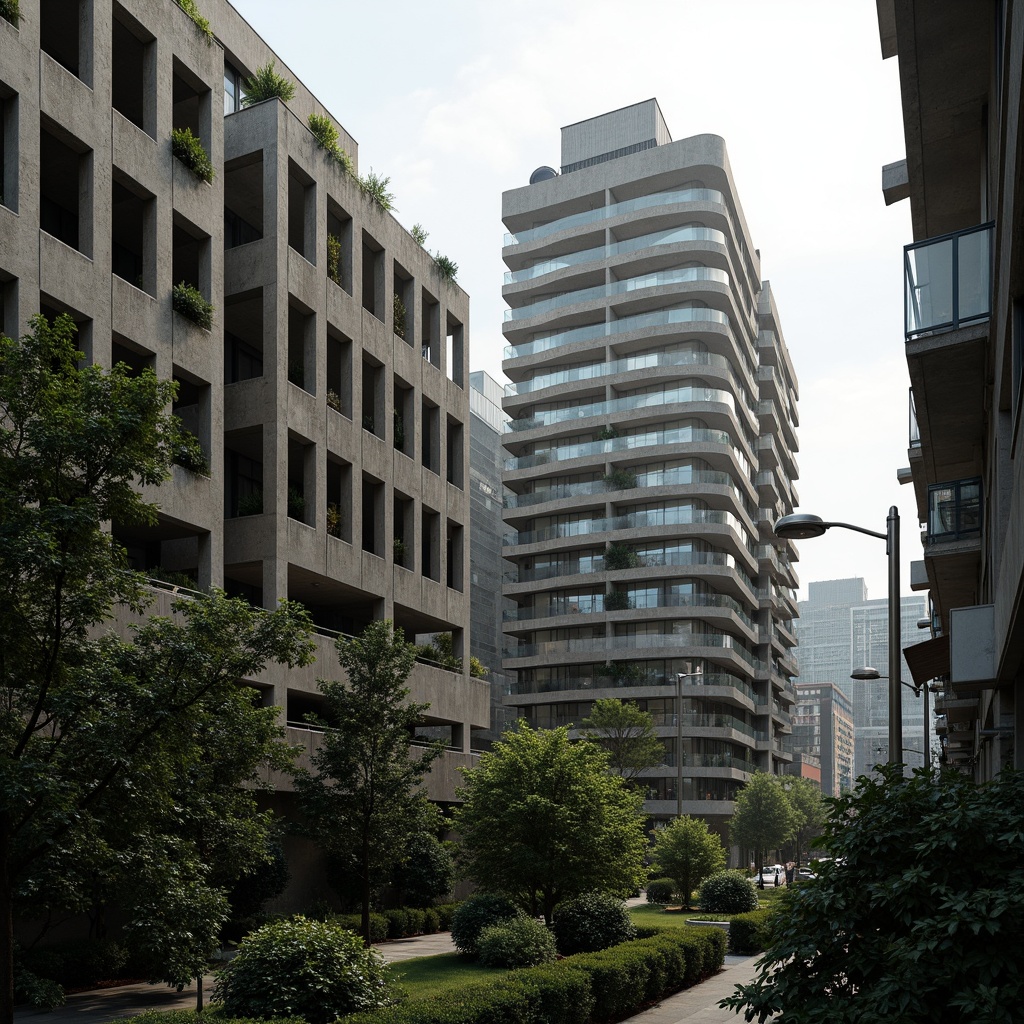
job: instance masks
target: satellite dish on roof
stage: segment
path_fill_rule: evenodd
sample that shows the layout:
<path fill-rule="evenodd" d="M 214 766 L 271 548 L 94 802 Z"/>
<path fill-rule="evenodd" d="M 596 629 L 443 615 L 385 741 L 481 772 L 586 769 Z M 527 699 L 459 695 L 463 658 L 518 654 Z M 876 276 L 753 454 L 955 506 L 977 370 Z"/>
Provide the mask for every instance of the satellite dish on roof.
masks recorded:
<path fill-rule="evenodd" d="M 554 168 L 546 165 L 542 165 L 535 170 L 531 175 L 529 180 L 529 184 L 535 184 L 553 178 L 559 174 Z"/>

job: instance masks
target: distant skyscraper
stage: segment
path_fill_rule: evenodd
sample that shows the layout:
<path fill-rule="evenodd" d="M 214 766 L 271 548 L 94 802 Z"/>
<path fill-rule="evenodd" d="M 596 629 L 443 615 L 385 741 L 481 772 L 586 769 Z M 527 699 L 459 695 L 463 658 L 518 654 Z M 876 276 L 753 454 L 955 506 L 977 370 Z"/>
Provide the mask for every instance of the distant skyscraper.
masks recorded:
<path fill-rule="evenodd" d="M 801 683 L 835 683 L 852 699 L 855 730 L 854 777 L 868 773 L 876 763 L 888 761 L 888 686 L 886 681 L 852 681 L 849 674 L 858 667 L 871 666 L 884 673 L 888 665 L 888 599 L 869 600 L 863 578 L 809 582 L 809 599 L 799 603 L 800 617 L 795 624 L 799 645 L 797 652 Z M 904 749 L 902 760 L 912 767 L 923 765 L 923 701 L 906 690 L 902 704 Z M 924 597 L 906 596 L 901 597 L 901 648 L 921 641 L 917 621 L 927 614 Z M 903 681 L 912 681 L 905 659 L 901 659 Z"/>
<path fill-rule="evenodd" d="M 793 754 L 810 755 L 818 758 L 821 768 L 821 789 L 824 796 L 838 796 L 853 786 L 855 753 L 854 744 L 855 731 L 853 704 L 843 689 L 831 682 L 797 682 L 794 686 L 797 697 L 793 712 Z"/>

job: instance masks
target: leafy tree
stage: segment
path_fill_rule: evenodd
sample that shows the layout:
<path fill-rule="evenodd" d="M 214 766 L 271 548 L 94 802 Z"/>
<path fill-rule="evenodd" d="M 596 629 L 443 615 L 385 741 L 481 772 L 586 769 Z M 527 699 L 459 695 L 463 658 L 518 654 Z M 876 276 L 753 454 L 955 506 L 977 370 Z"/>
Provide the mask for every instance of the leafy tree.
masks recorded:
<path fill-rule="evenodd" d="M 590 717 L 583 720 L 582 725 L 587 731 L 585 735 L 608 751 L 610 768 L 630 784 L 636 784 L 643 771 L 665 762 L 665 747 L 654 732 L 653 715 L 640 709 L 636 703 L 611 698 L 595 700 Z"/>
<path fill-rule="evenodd" d="M 450 896 L 455 881 L 455 869 L 454 860 L 447 843 L 442 842 L 428 827 L 424 827 L 410 837 L 406 845 L 407 860 L 396 868 L 392 883 L 399 896 L 399 906 L 427 907 Z"/>
<path fill-rule="evenodd" d="M 422 828 L 430 810 L 421 784 L 432 762 L 442 754 L 443 744 L 438 741 L 413 757 L 411 750 L 412 732 L 430 705 L 411 703 L 405 682 L 415 662 L 415 648 L 394 631 L 389 619 L 369 624 L 359 639 L 338 638 L 335 645 L 339 661 L 347 676 L 347 682 L 318 680 L 318 685 L 326 700 L 326 719 L 330 723 L 311 759 L 316 772 L 299 774 L 295 785 L 308 820 L 308 830 L 341 868 L 359 878 L 361 933 L 367 945 L 370 941 L 370 911 L 374 887 L 387 880 L 395 866 L 406 860 L 408 840 Z"/>
<path fill-rule="evenodd" d="M 754 852 L 756 865 L 759 870 L 763 865 L 765 852 L 779 847 L 793 836 L 798 823 L 797 816 L 783 788 L 781 777 L 762 772 L 755 772 L 737 796 L 734 813 L 730 823 L 730 834 L 732 842 Z"/>
<path fill-rule="evenodd" d="M 534 730 L 522 719 L 488 752 L 482 753 L 477 768 L 462 769 L 466 785 L 458 792 L 465 802 L 455 815 L 455 827 L 463 839 L 459 857 L 467 875 L 486 891 L 505 891 L 515 896 L 533 917 L 542 912 L 549 925 L 557 902 L 590 890 L 603 890 L 625 897 L 639 888 L 644 880 L 643 859 L 646 852 L 641 796 L 629 790 L 622 778 L 608 772 L 608 754 L 591 741 L 570 742 L 567 729 Z"/>
<path fill-rule="evenodd" d="M 752 984 L 740 987 L 720 1005 L 744 1012 L 745 1019 L 793 1024 L 821 1022 L 852 1024 L 869 1021 L 930 1022 L 949 1024 L 1005 1024 L 1018 1018 L 1024 989 L 1020 965 L 1024 956 L 1024 773 L 1007 771 L 981 787 L 955 770 L 916 769 L 912 778 L 904 781 L 901 766 L 880 766 L 878 778 L 860 777 L 856 791 L 833 801 L 820 845 L 833 860 L 821 862 L 818 879 L 783 891 L 770 925 L 770 944 Z"/>
<path fill-rule="evenodd" d="M 796 815 L 796 821 L 793 837 L 795 845 L 795 859 L 798 865 L 801 861 L 801 855 L 807 848 L 812 838 L 819 835 L 827 818 L 828 808 L 819 787 L 812 780 L 801 777 L 791 777 L 786 780 L 785 787 L 786 794 Z"/>
<path fill-rule="evenodd" d="M 151 373 L 81 366 L 70 317 L 36 317 L 20 342 L 0 336 L 0 1024 L 9 1024 L 13 1015 L 13 921 L 15 913 L 101 908 L 112 892 L 141 920 L 156 921 L 173 904 L 191 908 L 208 936 L 220 917 L 204 873 L 220 856 L 244 869 L 246 843 L 262 831 L 250 792 L 236 792 L 240 782 L 254 781 L 265 758 L 275 756 L 274 711 L 258 708 L 237 684 L 274 659 L 297 663 L 310 657 L 305 619 L 289 606 L 269 616 L 215 593 L 175 603 L 176 620 L 155 619 L 138 628 L 132 641 L 99 631 L 116 605 L 139 614 L 147 603 L 143 577 L 128 570 L 123 551 L 101 524 L 109 521 L 140 525 L 155 523 L 156 509 L 142 499 L 137 488 L 166 479 L 177 433 L 176 421 L 163 413 L 175 390 Z M 179 979 L 204 939 L 162 954 L 161 972 Z"/>
<path fill-rule="evenodd" d="M 653 857 L 661 874 L 673 880 L 685 908 L 690 907 L 693 890 L 706 878 L 725 868 L 726 854 L 721 839 L 717 834 L 710 831 L 705 820 L 688 816 L 682 816 L 671 821 L 666 827 L 656 830 Z"/>

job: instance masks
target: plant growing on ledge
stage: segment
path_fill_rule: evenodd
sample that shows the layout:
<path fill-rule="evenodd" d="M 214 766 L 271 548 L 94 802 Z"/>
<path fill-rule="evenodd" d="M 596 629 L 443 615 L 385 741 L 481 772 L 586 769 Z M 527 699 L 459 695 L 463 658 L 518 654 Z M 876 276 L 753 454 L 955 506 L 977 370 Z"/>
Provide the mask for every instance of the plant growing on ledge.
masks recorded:
<path fill-rule="evenodd" d="M 172 461 L 193 473 L 204 476 L 210 476 L 210 469 L 208 461 L 201 445 L 197 437 L 185 428 L 179 425 L 172 443 Z"/>
<path fill-rule="evenodd" d="M 315 113 L 310 113 L 308 120 L 308 126 L 318 145 L 332 157 L 346 174 L 352 174 L 353 170 L 352 160 L 346 152 L 340 148 L 338 141 L 339 136 L 338 131 L 329 117 Z"/>
<path fill-rule="evenodd" d="M 604 558 L 605 569 L 612 570 L 632 569 L 640 567 L 641 563 L 638 554 L 623 543 L 608 544 Z"/>
<path fill-rule="evenodd" d="M 410 229 L 410 233 L 414 241 L 421 246 L 424 246 L 425 242 L 429 236 L 429 233 L 425 230 L 421 224 L 417 223 Z"/>
<path fill-rule="evenodd" d="M 287 513 L 290 518 L 300 521 L 304 521 L 306 501 L 302 493 L 296 486 L 290 486 L 288 490 L 287 499 Z"/>
<path fill-rule="evenodd" d="M 365 195 L 383 211 L 395 211 L 394 203 L 395 195 L 387 190 L 390 183 L 390 177 L 375 174 L 371 168 L 369 172 L 358 179 L 360 188 Z"/>
<path fill-rule="evenodd" d="M 609 440 L 614 439 L 620 436 L 619 431 L 613 426 L 607 424 L 597 436 L 597 440 Z"/>
<path fill-rule="evenodd" d="M 332 389 L 327 389 L 326 399 L 327 405 L 331 408 L 340 413 L 342 410 L 342 405 L 340 395 Z"/>
<path fill-rule="evenodd" d="M 210 183 L 214 180 L 215 174 L 214 167 L 199 138 L 193 134 L 189 127 L 172 129 L 171 136 L 171 146 L 173 156 L 185 165 L 197 179 Z"/>
<path fill-rule="evenodd" d="M 288 103 L 295 95 L 295 84 L 275 72 L 275 62 L 271 61 L 267 65 L 257 68 L 253 75 L 245 80 L 244 85 L 245 95 L 242 100 L 243 106 L 247 107 L 274 97 Z"/>
<path fill-rule="evenodd" d="M 336 284 L 341 284 L 340 273 L 341 241 L 337 236 L 329 233 L 327 236 L 327 265 L 328 277 Z"/>
<path fill-rule="evenodd" d="M 434 264 L 440 275 L 445 281 L 453 283 L 456 279 L 458 271 L 458 265 L 448 257 L 436 252 L 433 257 Z"/>
<path fill-rule="evenodd" d="M 8 21 L 13 25 L 17 27 L 20 17 L 20 13 L 19 0 L 0 0 L 0 17 Z"/>
<path fill-rule="evenodd" d="M 393 298 L 393 333 L 404 340 L 406 335 L 406 317 L 407 313 L 406 308 L 400 294 L 396 291 Z"/>
<path fill-rule="evenodd" d="M 195 0 L 176 0 L 178 6 L 193 22 L 206 38 L 207 45 L 213 45 L 214 34 L 208 20 L 202 16 L 196 3 Z M 4 0 L 4 2 L 13 2 L 16 9 L 18 0 Z"/>
<path fill-rule="evenodd" d="M 637 486 L 637 478 L 635 474 L 627 470 L 619 469 L 614 469 L 603 477 L 604 482 L 612 490 L 623 490 L 632 489 Z"/>
<path fill-rule="evenodd" d="M 212 303 L 206 301 L 198 289 L 183 281 L 173 287 L 172 294 L 172 305 L 174 310 L 198 326 L 209 331 L 212 327 L 214 307 Z"/>
<path fill-rule="evenodd" d="M 342 517 L 340 507 L 335 503 L 332 502 L 327 504 L 326 511 L 326 528 L 329 535 L 339 539 L 342 539 Z"/>
<path fill-rule="evenodd" d="M 393 542 L 393 554 L 395 565 L 405 566 L 406 546 L 403 539 L 396 537 Z"/>
<path fill-rule="evenodd" d="M 606 611 L 614 611 L 627 610 L 630 606 L 628 594 L 624 591 L 611 590 L 605 595 L 604 606 Z"/>
<path fill-rule="evenodd" d="M 263 513 L 263 495 L 261 490 L 253 490 L 246 494 L 239 497 L 237 504 L 237 514 L 239 517 L 252 515 L 259 515 Z"/>
<path fill-rule="evenodd" d="M 397 410 L 394 411 L 394 448 L 400 451 L 404 451 L 405 442 L 404 427 L 404 419 L 401 413 Z"/>

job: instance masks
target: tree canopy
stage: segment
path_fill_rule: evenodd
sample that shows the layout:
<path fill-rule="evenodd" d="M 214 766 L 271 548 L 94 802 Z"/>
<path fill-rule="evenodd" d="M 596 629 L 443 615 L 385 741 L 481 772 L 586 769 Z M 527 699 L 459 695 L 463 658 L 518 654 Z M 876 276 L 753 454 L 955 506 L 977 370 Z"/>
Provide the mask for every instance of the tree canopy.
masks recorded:
<path fill-rule="evenodd" d="M 360 893 L 362 935 L 369 944 L 369 914 L 375 885 L 386 883 L 394 868 L 406 860 L 409 838 L 424 828 L 436 828 L 436 813 L 420 786 L 432 762 L 443 753 L 440 741 L 411 753 L 413 731 L 430 705 L 410 702 L 406 680 L 414 664 L 416 651 L 387 620 L 372 622 L 358 639 L 338 638 L 335 647 L 347 681 L 317 680 L 326 702 L 321 743 L 311 752 L 315 772 L 298 775 L 295 783 L 307 820 L 307 830 L 329 854 L 336 870 L 356 877 Z"/>
<path fill-rule="evenodd" d="M 818 785 L 810 779 L 796 776 L 786 778 L 784 789 L 796 816 L 794 829 L 792 837 L 795 845 L 795 860 L 799 865 L 803 853 L 807 852 L 811 840 L 820 833 L 828 814 L 828 807 Z"/>
<path fill-rule="evenodd" d="M 665 827 L 655 831 L 654 860 L 660 873 L 673 880 L 684 907 L 689 908 L 693 890 L 705 879 L 726 867 L 726 853 L 719 835 L 709 830 L 707 823 L 703 819 L 684 816 L 670 821 Z"/>
<path fill-rule="evenodd" d="M 762 868 L 765 852 L 778 848 L 792 837 L 800 821 L 783 787 L 783 782 L 790 780 L 763 772 L 755 772 L 737 795 L 734 813 L 730 823 L 730 835 L 733 843 L 746 848 L 754 853 L 757 868 Z"/>
<path fill-rule="evenodd" d="M 557 902 L 589 890 L 602 890 L 625 897 L 640 887 L 644 879 L 643 860 L 647 846 L 643 830 L 642 798 L 608 770 L 608 753 L 590 741 L 570 742 L 567 729 L 534 730 L 522 719 L 488 752 L 481 754 L 478 767 L 462 769 L 465 783 L 459 792 L 465 802 L 455 815 L 455 825 L 461 837 L 460 861 L 466 874 L 485 891 L 506 891 L 533 915 L 543 913 L 549 924 Z"/>
<path fill-rule="evenodd" d="M 652 714 L 644 711 L 634 702 L 624 702 L 614 698 L 595 700 L 590 716 L 581 723 L 586 736 L 608 751 L 610 768 L 631 784 L 635 784 L 645 770 L 665 762 L 665 746 L 655 733 Z"/>
<path fill-rule="evenodd" d="M 175 387 L 121 365 L 109 371 L 80 364 L 70 317 L 36 318 L 20 342 L 0 335 L 0 1024 L 13 1018 L 13 921 L 15 913 L 102 908 L 113 892 L 131 916 L 136 940 L 154 952 L 154 972 L 179 982 L 194 973 L 224 912 L 223 891 L 208 880 L 216 864 L 231 864 L 236 875 L 251 863 L 250 845 L 267 827 L 244 783 L 257 784 L 265 764 L 283 765 L 273 709 L 262 709 L 240 682 L 254 677 L 271 659 L 300 664 L 311 656 L 306 617 L 291 605 L 269 615 L 215 593 L 175 603 L 173 619 L 151 619 L 128 638 L 102 632 L 116 606 L 141 614 L 148 600 L 144 577 L 129 570 L 123 550 L 103 523 L 152 524 L 157 513 L 137 489 L 166 479 L 179 426 L 165 412 Z M 171 935 L 164 925 L 172 919 L 182 928 Z"/>
<path fill-rule="evenodd" d="M 821 860 L 817 879 L 783 891 L 772 919 L 770 942 L 753 982 L 738 989 L 720 1005 L 744 1012 L 744 1019 L 792 1024 L 859 1024 L 877 1021 L 958 1024 L 1006 1024 L 1019 1018 L 1024 986 L 1020 965 L 1024 957 L 1024 774 L 1007 770 L 981 787 L 955 769 L 919 769 L 906 781 L 899 765 L 879 767 L 880 778 L 860 777 L 855 792 L 834 800 L 819 845 L 831 860 Z"/>

